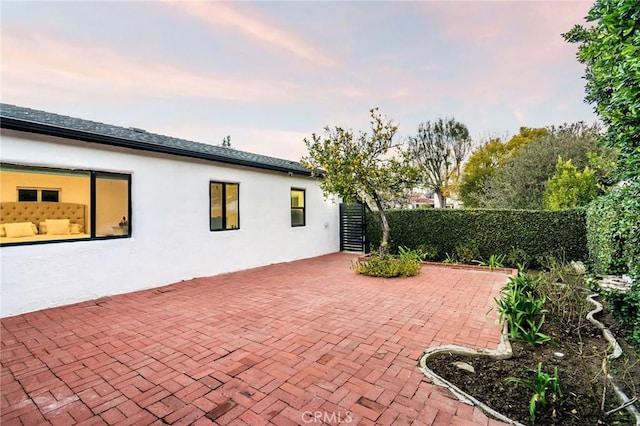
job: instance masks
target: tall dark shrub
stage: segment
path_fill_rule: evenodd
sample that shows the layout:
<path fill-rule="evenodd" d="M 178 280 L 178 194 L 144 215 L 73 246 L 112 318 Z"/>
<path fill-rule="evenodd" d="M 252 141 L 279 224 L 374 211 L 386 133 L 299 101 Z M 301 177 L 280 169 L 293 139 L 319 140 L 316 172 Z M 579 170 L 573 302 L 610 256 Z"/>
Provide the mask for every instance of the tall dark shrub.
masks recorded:
<path fill-rule="evenodd" d="M 597 273 L 604 274 L 618 274 L 625 273 L 629 274 L 633 282 L 630 290 L 625 293 L 614 291 L 604 293 L 613 313 L 624 332 L 629 342 L 635 346 L 640 354 L 640 181 L 635 181 L 593 202 L 587 210 L 587 236 L 589 252 L 589 258 L 592 269 Z"/>
<path fill-rule="evenodd" d="M 640 275 L 640 182 L 634 182 L 616 190 L 592 202 L 587 210 L 587 238 L 590 264 L 594 272 L 602 274 L 612 274 L 629 273 L 635 276 Z"/>

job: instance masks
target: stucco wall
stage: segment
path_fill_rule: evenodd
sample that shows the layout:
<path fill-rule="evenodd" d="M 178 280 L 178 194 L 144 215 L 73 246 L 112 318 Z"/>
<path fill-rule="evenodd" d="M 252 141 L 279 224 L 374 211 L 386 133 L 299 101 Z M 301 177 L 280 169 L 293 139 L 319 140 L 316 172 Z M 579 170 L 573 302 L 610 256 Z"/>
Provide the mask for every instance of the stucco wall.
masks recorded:
<path fill-rule="evenodd" d="M 309 178 L 166 155 L 148 153 L 37 135 L 31 135 L 2 129 L 1 162 L 28 165 L 125 173 L 132 174 L 132 238 L 0 247 L 1 277 L 1 316 L 5 317 L 30 311 L 116 294 L 160 286 L 197 277 L 214 275 L 258 266 L 316 256 L 339 250 L 339 227 L 338 204 L 324 198 L 316 182 Z M 209 183 L 213 180 L 240 183 L 240 230 L 209 232 Z M 291 228 L 290 187 L 306 188 L 306 226 Z"/>

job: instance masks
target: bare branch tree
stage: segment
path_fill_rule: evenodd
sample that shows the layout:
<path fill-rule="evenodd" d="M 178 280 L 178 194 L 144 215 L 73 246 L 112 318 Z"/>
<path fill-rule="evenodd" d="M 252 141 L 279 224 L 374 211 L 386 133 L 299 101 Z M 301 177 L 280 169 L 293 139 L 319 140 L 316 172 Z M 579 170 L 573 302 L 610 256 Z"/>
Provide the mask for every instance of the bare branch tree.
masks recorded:
<path fill-rule="evenodd" d="M 453 118 L 440 118 L 434 122 L 419 123 L 417 135 L 408 139 L 409 151 L 414 162 L 421 170 L 423 184 L 427 187 L 433 189 L 439 207 L 445 207 L 445 194 L 450 187 L 455 185 L 460 175 L 462 163 L 471 150 L 471 141 L 467 127 Z"/>

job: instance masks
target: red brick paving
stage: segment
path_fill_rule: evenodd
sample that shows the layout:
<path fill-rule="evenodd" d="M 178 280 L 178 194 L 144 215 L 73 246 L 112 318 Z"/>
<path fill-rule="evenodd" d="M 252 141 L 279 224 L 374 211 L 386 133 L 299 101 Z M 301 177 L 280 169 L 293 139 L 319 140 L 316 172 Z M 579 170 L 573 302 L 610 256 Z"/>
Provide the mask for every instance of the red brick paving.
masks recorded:
<path fill-rule="evenodd" d="M 458 402 L 434 385 L 416 368 L 418 359 L 426 347 L 444 344 L 456 344 L 480 348 L 496 348 L 501 334 L 492 301 L 508 277 L 503 273 L 425 266 L 418 277 L 388 280 L 359 276 L 348 269 L 354 255 L 341 253 L 310 259 L 188 281 L 159 288 L 1 319 L 1 422 L 4 426 L 41 424 L 80 425 L 217 424 L 257 425 L 344 424 L 484 425 L 495 424 L 476 408 Z"/>

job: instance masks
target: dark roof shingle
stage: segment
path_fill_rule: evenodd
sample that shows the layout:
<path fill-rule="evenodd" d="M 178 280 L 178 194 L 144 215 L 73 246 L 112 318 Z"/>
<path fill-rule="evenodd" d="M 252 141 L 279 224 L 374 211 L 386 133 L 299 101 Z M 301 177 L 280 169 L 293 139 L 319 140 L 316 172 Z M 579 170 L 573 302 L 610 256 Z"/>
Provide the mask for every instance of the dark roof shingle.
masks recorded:
<path fill-rule="evenodd" d="M 141 129 L 121 127 L 27 108 L 8 104 L 0 103 L 0 127 L 61 137 L 84 141 L 149 151 L 158 152 L 214 161 L 231 164 L 310 176 L 309 171 L 298 162 L 246 152 L 235 149 L 201 143 L 148 132 Z"/>

